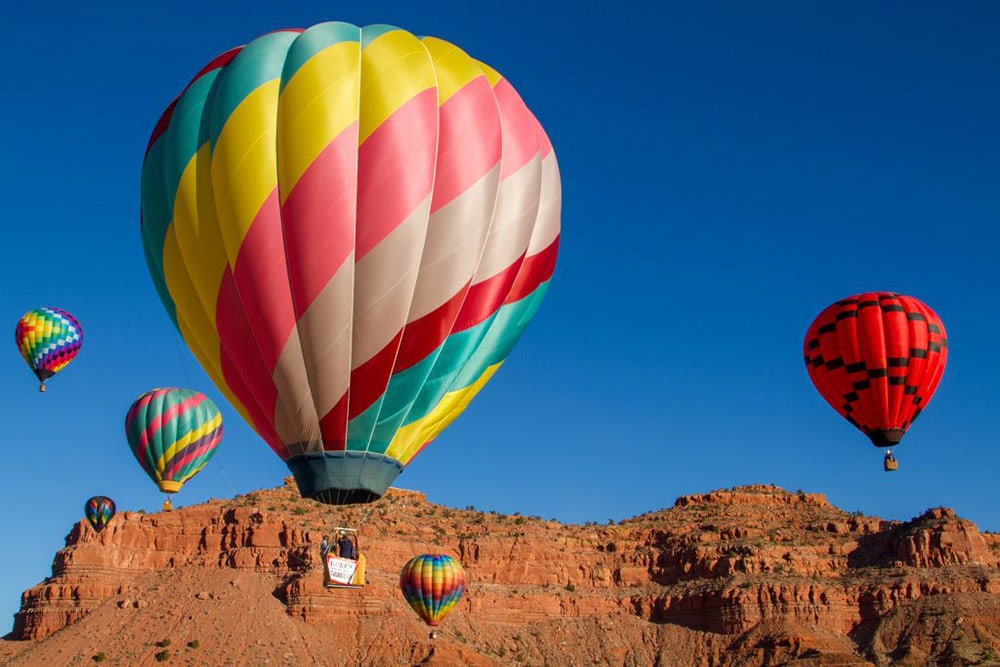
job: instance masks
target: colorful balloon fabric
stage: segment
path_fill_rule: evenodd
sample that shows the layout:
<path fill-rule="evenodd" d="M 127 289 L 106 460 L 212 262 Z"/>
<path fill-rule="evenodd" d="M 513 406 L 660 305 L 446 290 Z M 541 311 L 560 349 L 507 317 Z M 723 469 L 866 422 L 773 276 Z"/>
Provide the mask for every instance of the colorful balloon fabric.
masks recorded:
<path fill-rule="evenodd" d="M 202 393 L 190 389 L 165 388 L 152 390 L 143 394 L 133 403 L 126 416 L 125 431 L 130 448 L 143 469 L 164 493 L 174 493 L 180 490 L 181 486 L 202 469 L 212 457 L 221 441 L 223 430 L 221 414 L 215 404 Z"/>
<path fill-rule="evenodd" d="M 225 53 L 204 67 L 161 117 L 152 134 L 144 160 L 141 197 L 142 235 L 147 262 L 161 299 L 189 347 L 222 392 L 291 469 L 303 495 L 330 503 L 366 502 L 379 498 L 405 466 L 461 413 L 501 365 L 539 307 L 553 273 L 559 243 L 561 190 L 557 161 L 545 132 L 504 77 L 447 42 L 379 24 L 362 28 L 333 21 L 302 30 L 279 30 Z"/>
<path fill-rule="evenodd" d="M 57 308 L 43 307 L 28 311 L 18 322 L 15 333 L 15 339 L 22 356 L 41 382 L 40 391 L 45 391 L 45 381 L 61 370 L 75 358 L 81 347 L 83 338 L 82 329 L 78 321 L 66 311 Z"/>
<path fill-rule="evenodd" d="M 947 357 L 947 340 L 943 322 L 930 308 L 915 298 L 890 292 L 875 292 L 855 295 L 839 301 L 826 308 L 809 327 L 804 344 L 805 363 L 811 379 L 825 400 L 841 415 L 867 435 L 876 446 L 883 447 L 897 445 L 908 428 L 929 402 L 942 377 Z"/>
<path fill-rule="evenodd" d="M 116 507 L 114 502 L 110 498 L 103 496 L 93 496 L 85 504 L 85 517 L 97 533 L 100 533 L 107 525 L 116 512 Z"/>
<path fill-rule="evenodd" d="M 444 554 L 434 555 L 426 554 L 415 557 L 406 563 L 401 572 L 400 579 L 400 587 L 404 597 L 412 609 L 430 626 L 437 626 L 452 610 L 460 600 L 465 588 L 465 574 L 460 564 L 450 556 Z"/>

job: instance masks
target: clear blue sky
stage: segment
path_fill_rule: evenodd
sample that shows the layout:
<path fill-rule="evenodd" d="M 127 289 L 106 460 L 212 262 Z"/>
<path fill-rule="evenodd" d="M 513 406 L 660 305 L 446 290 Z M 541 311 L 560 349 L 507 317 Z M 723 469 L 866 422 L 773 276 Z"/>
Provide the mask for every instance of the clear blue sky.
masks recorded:
<path fill-rule="evenodd" d="M 163 498 L 134 461 L 123 436 L 124 414 L 137 395 L 151 387 L 179 385 L 206 391 L 222 408 L 227 433 L 215 459 L 175 499 L 181 506 L 280 484 L 288 470 L 218 394 L 173 328 L 147 275 L 138 230 L 140 168 L 148 135 L 164 107 L 198 69 L 218 53 L 279 27 L 304 27 L 326 20 L 392 24 L 453 42 L 506 75 L 547 129 L 560 161 L 563 181 L 562 243 L 555 278 L 542 309 L 500 372 L 466 412 L 401 475 L 395 485 L 425 491 L 432 502 L 582 522 L 616 520 L 670 505 L 680 495 L 753 482 L 822 493 L 843 509 L 906 521 L 931 506 L 949 506 L 987 530 L 1000 530 L 998 438 L 993 426 L 1000 397 L 998 223 L 1000 219 L 1000 4 L 992 2 L 733 2 L 489 3 L 180 2 L 19 3 L 6 9 L 0 28 L 2 221 L 0 315 L 11 336 L 0 366 L 4 426 L 0 432 L 0 494 L 9 520 L 0 560 L 0 630 L 17 608 L 19 593 L 42 579 L 89 495 L 109 494 L 121 509 L 156 509 Z M 806 328 L 819 311 L 838 298 L 866 290 L 894 290 L 921 298 L 942 316 L 950 338 L 949 362 L 936 396 L 898 449 L 900 473 L 883 474 L 879 451 L 821 400 L 804 371 L 801 345 Z M 86 335 L 80 356 L 40 395 L 11 338 L 19 315 L 41 304 L 66 308 L 80 319 Z"/>

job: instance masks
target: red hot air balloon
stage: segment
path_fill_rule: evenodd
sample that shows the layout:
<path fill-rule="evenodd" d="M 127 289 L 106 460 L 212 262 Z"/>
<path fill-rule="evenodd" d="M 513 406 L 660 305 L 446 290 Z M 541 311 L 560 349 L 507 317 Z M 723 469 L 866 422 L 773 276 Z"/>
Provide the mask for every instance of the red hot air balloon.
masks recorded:
<path fill-rule="evenodd" d="M 897 445 L 908 428 L 929 402 L 942 377 L 947 355 L 947 338 L 941 319 L 927 305 L 912 297 L 889 292 L 869 292 L 848 297 L 829 306 L 816 318 L 807 331 L 804 346 L 805 363 L 811 379 L 823 398 L 842 416 L 866 434 L 877 448 Z M 895 469 L 889 467 L 890 452 L 887 456 L 887 469 Z"/>

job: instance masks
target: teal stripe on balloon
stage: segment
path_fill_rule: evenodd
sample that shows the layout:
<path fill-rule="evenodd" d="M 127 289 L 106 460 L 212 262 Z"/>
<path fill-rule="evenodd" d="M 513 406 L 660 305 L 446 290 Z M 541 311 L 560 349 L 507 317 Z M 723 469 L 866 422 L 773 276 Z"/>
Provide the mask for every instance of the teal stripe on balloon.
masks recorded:
<path fill-rule="evenodd" d="M 175 306 L 166 284 L 163 265 L 163 249 L 167 232 L 173 220 L 173 210 L 177 188 L 184 171 L 199 149 L 208 139 L 209 129 L 204 110 L 221 70 L 213 69 L 192 82 L 177 101 L 165 132 L 158 137 L 147 153 L 142 169 L 141 200 L 143 245 L 151 275 L 158 293 L 175 325 L 177 321 Z"/>
<path fill-rule="evenodd" d="M 400 30 L 398 27 L 385 24 L 374 24 L 372 25 L 364 26 L 361 31 L 361 38 L 362 50 L 370 43 L 379 37 L 389 32 Z"/>
<path fill-rule="evenodd" d="M 545 280 L 530 294 L 516 302 L 504 305 L 492 316 L 477 326 L 452 334 L 421 362 L 392 376 L 385 392 L 375 403 L 348 423 L 348 450 L 385 453 L 399 428 L 413 423 L 427 416 L 448 393 L 466 388 L 476 382 L 488 368 L 503 361 L 509 354 L 541 305 L 550 283 Z M 398 402 L 398 397 L 414 399 Z"/>
<path fill-rule="evenodd" d="M 360 42 L 361 36 L 361 29 L 353 24 L 341 22 L 326 22 L 311 27 L 302 32 L 288 49 L 282 74 L 282 90 L 289 79 L 310 59 L 320 52 L 333 45 L 344 42 Z"/>
<path fill-rule="evenodd" d="M 213 149 L 223 127 L 237 107 L 254 91 L 266 83 L 280 78 L 288 48 L 301 32 L 280 31 L 265 35 L 249 43 L 224 69 L 218 84 L 217 98 L 213 101 L 211 123 L 211 140 Z"/>
<path fill-rule="evenodd" d="M 142 219 L 141 234 L 148 268 L 156 289 L 173 322 L 177 323 L 175 307 L 166 285 L 163 266 L 163 245 L 172 214 L 172 198 L 169 204 L 161 166 L 164 160 L 164 143 L 162 135 L 147 152 L 141 175 L 141 187 L 142 197 L 140 205 Z"/>

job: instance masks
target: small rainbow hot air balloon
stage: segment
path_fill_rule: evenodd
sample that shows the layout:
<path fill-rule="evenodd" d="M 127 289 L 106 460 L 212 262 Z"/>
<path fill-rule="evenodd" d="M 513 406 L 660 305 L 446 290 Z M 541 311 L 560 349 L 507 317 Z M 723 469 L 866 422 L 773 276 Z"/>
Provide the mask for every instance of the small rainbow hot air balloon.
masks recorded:
<path fill-rule="evenodd" d="M 93 496 L 85 504 L 85 517 L 97 533 L 100 533 L 107 525 L 116 512 L 116 505 L 110 498 L 103 496 Z"/>
<path fill-rule="evenodd" d="M 61 309 L 41 306 L 24 314 L 16 326 L 15 339 L 22 356 L 41 382 L 39 391 L 45 392 L 45 381 L 58 372 L 73 360 L 81 348 L 83 336 L 80 324 L 72 315 Z"/>
<path fill-rule="evenodd" d="M 400 587 L 404 597 L 412 609 L 430 626 L 436 626 L 447 616 L 460 600 L 465 588 L 465 573 L 460 564 L 450 556 L 443 554 L 425 554 L 412 558 L 403 568 L 400 575 Z"/>
<path fill-rule="evenodd" d="M 160 388 L 143 393 L 131 406 L 126 416 L 125 429 L 130 448 L 143 469 L 164 493 L 176 493 L 184 484 L 207 464 L 221 441 L 223 430 L 221 414 L 215 404 L 203 394 L 194 390 L 174 388 Z"/>

